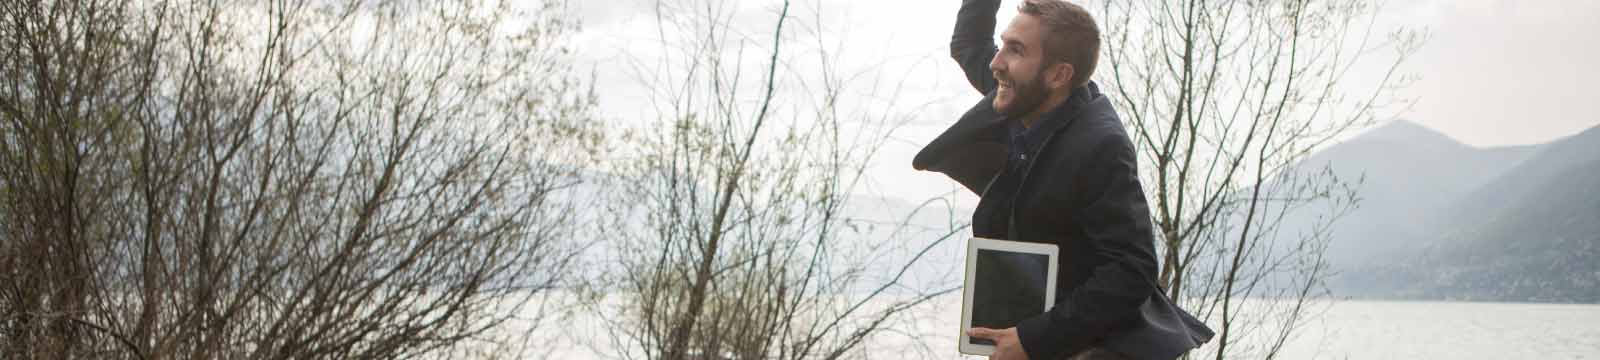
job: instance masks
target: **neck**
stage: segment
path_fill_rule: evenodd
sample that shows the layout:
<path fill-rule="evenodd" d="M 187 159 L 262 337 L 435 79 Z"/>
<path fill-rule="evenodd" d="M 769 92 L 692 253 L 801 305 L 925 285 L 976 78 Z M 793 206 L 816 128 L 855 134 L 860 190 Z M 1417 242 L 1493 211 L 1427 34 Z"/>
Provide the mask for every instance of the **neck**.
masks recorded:
<path fill-rule="evenodd" d="M 1020 118 L 1020 120 L 1024 128 L 1031 128 L 1035 124 L 1040 117 L 1064 103 L 1071 94 L 1071 89 L 1053 93 L 1042 103 L 1034 109 Z"/>

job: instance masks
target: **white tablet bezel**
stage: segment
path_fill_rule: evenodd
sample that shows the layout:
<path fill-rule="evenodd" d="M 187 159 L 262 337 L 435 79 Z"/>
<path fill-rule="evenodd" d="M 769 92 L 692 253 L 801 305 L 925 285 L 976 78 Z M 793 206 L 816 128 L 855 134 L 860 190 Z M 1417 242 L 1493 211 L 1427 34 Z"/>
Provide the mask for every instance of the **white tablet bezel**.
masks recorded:
<path fill-rule="evenodd" d="M 985 356 L 993 354 L 994 349 L 992 345 L 971 344 L 967 333 L 971 328 L 971 310 L 973 299 L 973 283 L 977 250 L 983 249 L 1046 255 L 1048 259 L 1045 305 L 1041 312 L 1048 311 L 1055 303 L 1056 278 L 1058 270 L 1058 247 L 1052 244 L 1010 241 L 975 237 L 968 242 L 965 266 L 959 347 L 959 353 Z"/>

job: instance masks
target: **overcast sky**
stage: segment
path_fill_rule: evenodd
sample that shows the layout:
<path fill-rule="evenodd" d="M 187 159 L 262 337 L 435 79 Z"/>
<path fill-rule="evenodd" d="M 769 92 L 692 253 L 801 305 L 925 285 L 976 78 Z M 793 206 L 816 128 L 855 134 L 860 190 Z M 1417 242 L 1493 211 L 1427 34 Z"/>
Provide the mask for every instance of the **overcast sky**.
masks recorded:
<path fill-rule="evenodd" d="M 1599 70 L 1595 69 L 1600 53 L 1600 0 L 1420 0 L 1389 2 L 1378 19 L 1379 33 L 1401 26 L 1424 29 L 1431 35 L 1421 51 L 1401 69 L 1421 77 L 1399 95 L 1418 100 L 1409 112 L 1382 115 L 1412 120 L 1473 146 L 1495 146 L 1547 142 L 1600 124 Z M 870 79 L 904 81 L 908 84 L 894 95 L 901 104 L 928 104 L 912 112 L 915 120 L 900 132 L 876 160 L 866 192 L 916 200 L 955 189 L 955 184 L 941 176 L 909 170 L 910 157 L 979 97 L 965 83 L 948 54 L 948 41 L 959 0 L 797 0 L 792 15 L 821 20 L 820 29 L 848 40 L 838 55 L 845 68 L 872 72 Z M 579 56 L 579 69 L 595 69 L 603 113 L 614 120 L 644 116 L 644 94 L 638 81 L 622 69 L 624 57 L 651 57 L 642 47 L 656 37 L 649 0 L 583 1 L 571 4 L 585 26 L 574 40 Z M 743 0 L 738 18 L 761 31 L 770 28 L 778 0 Z M 1007 21 L 1017 0 L 1006 0 L 1001 12 L 1001 25 Z"/>
<path fill-rule="evenodd" d="M 1406 92 L 1420 101 L 1412 113 L 1402 115 L 1464 142 L 1480 146 L 1540 143 L 1600 125 L 1599 70 L 1596 61 L 1600 48 L 1600 0 L 1519 0 L 1435 0 L 1418 2 L 1402 13 L 1428 29 L 1433 35 L 1409 68 L 1423 78 Z"/>

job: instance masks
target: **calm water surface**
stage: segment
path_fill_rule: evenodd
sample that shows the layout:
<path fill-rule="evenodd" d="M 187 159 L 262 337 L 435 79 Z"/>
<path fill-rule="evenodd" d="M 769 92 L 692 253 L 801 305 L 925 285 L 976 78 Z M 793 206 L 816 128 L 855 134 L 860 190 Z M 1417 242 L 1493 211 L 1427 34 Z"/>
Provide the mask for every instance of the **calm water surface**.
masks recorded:
<path fill-rule="evenodd" d="M 1600 359 L 1600 305 L 1508 303 L 1359 301 L 1335 302 L 1320 319 L 1307 324 L 1305 331 L 1286 347 L 1287 359 Z"/>
<path fill-rule="evenodd" d="M 1390 301 L 1352 301 L 1334 301 L 1324 313 L 1308 321 L 1296 337 L 1286 344 L 1280 359 L 1600 359 L 1600 305 Z M 945 296 L 918 310 L 912 317 L 888 326 L 891 330 L 871 340 L 857 355 L 869 359 L 979 359 L 958 354 L 955 349 L 960 312 L 958 296 Z M 597 340 L 604 337 L 603 325 L 579 319 L 570 319 L 562 333 L 544 343 L 550 345 L 535 358 L 605 359 L 610 358 L 594 350 L 613 351 L 616 344 Z"/>

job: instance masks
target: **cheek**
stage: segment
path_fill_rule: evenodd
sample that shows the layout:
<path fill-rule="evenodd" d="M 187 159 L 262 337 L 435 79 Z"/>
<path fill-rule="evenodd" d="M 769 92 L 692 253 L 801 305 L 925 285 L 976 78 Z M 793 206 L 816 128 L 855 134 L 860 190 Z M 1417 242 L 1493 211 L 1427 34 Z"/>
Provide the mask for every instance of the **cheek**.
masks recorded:
<path fill-rule="evenodd" d="M 1020 62 L 1012 64 L 1016 66 L 1010 67 L 1012 78 L 1019 82 L 1029 82 L 1036 78 L 1038 71 L 1028 71 L 1031 70 L 1036 70 L 1031 64 Z"/>

